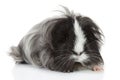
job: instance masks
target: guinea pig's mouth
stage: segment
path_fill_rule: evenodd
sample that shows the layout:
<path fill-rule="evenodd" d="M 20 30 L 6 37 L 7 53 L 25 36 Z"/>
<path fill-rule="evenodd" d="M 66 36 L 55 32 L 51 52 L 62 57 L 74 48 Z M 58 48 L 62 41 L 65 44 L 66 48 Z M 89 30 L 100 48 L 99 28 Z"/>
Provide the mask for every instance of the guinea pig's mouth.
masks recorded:
<path fill-rule="evenodd" d="M 82 68 L 83 67 L 81 63 L 79 62 L 75 62 L 74 60 L 68 61 L 70 60 L 66 61 L 61 61 L 62 59 L 59 60 L 58 59 L 55 65 L 54 64 L 54 69 L 55 71 L 66 72 L 71 72 L 76 71 Z M 58 65 L 57 62 L 60 62 Z M 65 63 L 66 63 L 66 64 L 65 65 Z"/>
<path fill-rule="evenodd" d="M 69 65 L 69 68 L 65 68 L 67 69 L 63 68 L 66 69 L 62 72 L 72 72 L 77 71 L 83 67 L 81 63 L 79 62 L 74 62 L 74 64 L 73 65 Z"/>
<path fill-rule="evenodd" d="M 79 62 L 75 62 L 73 68 L 74 72 L 75 71 L 81 68 L 82 67 L 83 67 L 81 63 Z"/>
<path fill-rule="evenodd" d="M 54 70 L 62 72 L 71 72 L 79 70 L 82 66 L 83 67 L 81 63 L 79 62 L 77 62 L 73 59 L 68 58 L 68 56 L 71 56 L 68 54 L 63 54 L 65 55 L 60 55 L 55 57 L 54 62 Z"/>

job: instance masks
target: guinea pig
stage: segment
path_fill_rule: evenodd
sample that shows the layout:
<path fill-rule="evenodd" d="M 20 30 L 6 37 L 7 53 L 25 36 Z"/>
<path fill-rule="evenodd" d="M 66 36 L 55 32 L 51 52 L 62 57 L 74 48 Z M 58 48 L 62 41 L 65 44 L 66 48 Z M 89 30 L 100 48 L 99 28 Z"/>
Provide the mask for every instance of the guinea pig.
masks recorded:
<path fill-rule="evenodd" d="M 103 70 L 103 65 L 104 63 L 102 58 L 100 52 L 101 45 L 103 40 L 102 39 L 103 34 L 99 27 L 94 23 L 95 22 L 88 17 L 87 17 L 80 15 L 74 13 L 70 11 L 66 8 L 64 6 L 65 11 L 64 14 L 61 15 L 53 18 L 49 18 L 36 25 L 24 36 L 20 42 L 17 47 L 11 47 L 11 51 L 10 54 L 14 59 L 16 62 L 17 63 L 25 63 L 34 65 L 40 67 L 45 68 L 56 71 L 65 72 L 72 72 L 78 70 L 85 69 L 89 69 L 95 71 L 99 71 Z"/>

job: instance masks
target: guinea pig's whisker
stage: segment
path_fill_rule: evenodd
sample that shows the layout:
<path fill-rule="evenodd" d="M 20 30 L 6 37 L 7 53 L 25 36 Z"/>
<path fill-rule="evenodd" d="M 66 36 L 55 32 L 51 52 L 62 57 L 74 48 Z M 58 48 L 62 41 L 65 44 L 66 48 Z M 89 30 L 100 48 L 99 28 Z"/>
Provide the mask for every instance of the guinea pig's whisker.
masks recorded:
<path fill-rule="evenodd" d="M 94 58 L 99 60 L 101 61 L 103 60 L 99 57 L 101 56 L 93 56 L 90 58 Z"/>
<path fill-rule="evenodd" d="M 99 57 L 95 56 L 91 56 L 91 61 L 94 63 L 99 64 L 101 62 L 103 62 L 103 60 Z M 96 61 L 99 61 L 99 63 L 98 62 Z"/>
<path fill-rule="evenodd" d="M 59 59 L 55 59 L 55 65 L 57 65 L 61 63 L 61 60 Z M 63 60 L 63 59 L 62 58 L 62 60 Z"/>
<path fill-rule="evenodd" d="M 95 54 L 90 54 L 91 56 L 100 57 L 100 55 L 96 54 L 99 52 L 91 52 Z"/>
<path fill-rule="evenodd" d="M 67 62 L 65 58 L 61 60 L 60 60 L 58 64 L 56 65 L 58 66 L 57 69 L 62 68 L 62 65 L 63 67 L 65 63 L 66 65 L 66 61 Z"/>
<path fill-rule="evenodd" d="M 68 61 L 69 60 L 65 60 L 65 62 L 64 60 L 61 66 L 60 67 L 60 71 L 61 69 L 64 70 L 65 68 L 65 66 Z"/>
<path fill-rule="evenodd" d="M 66 65 L 66 71 L 73 69 L 71 68 L 73 65 L 72 59 L 71 61 L 70 59 Z"/>
<path fill-rule="evenodd" d="M 63 60 L 67 58 L 65 57 L 58 57 L 54 59 L 58 62 L 55 63 L 58 63 Z"/>

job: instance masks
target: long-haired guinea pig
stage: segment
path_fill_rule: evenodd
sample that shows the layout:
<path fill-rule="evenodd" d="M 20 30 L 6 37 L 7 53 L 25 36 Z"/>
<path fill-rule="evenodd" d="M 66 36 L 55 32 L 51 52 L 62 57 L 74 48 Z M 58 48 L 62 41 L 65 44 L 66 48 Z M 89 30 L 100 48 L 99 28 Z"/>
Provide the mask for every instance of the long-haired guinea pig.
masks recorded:
<path fill-rule="evenodd" d="M 79 15 L 74 14 L 76 13 L 70 12 L 66 7 L 65 10 L 64 14 L 63 14 L 58 17 L 56 17 L 44 20 L 44 21 L 36 25 L 24 36 L 20 42 L 17 47 L 12 47 L 11 50 L 10 55 L 14 58 L 17 63 L 26 63 L 34 65 L 56 71 L 66 72 L 70 72 L 83 69 L 90 69 L 94 71 L 99 71 L 103 70 L 102 64 L 103 66 L 103 60 L 100 54 L 100 49 L 102 41 L 102 35 L 103 35 L 100 29 L 90 18 Z"/>

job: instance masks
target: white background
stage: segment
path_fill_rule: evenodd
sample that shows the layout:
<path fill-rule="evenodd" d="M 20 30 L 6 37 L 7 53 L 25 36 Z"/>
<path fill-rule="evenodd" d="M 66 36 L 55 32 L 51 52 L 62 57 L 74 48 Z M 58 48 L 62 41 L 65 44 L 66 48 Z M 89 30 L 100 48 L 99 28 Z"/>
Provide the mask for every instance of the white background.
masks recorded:
<path fill-rule="evenodd" d="M 50 80 L 120 80 L 119 71 L 120 73 L 120 50 L 119 52 L 120 46 L 120 4 L 119 0 L 0 0 L 0 80 Z M 70 73 L 63 73 L 55 72 L 43 69 L 38 69 L 32 66 L 28 65 L 15 65 L 13 60 L 10 56 L 9 58 L 8 54 L 10 46 L 14 45 L 16 46 L 19 42 L 20 40 L 27 32 L 32 26 L 38 23 L 49 16 L 51 16 L 57 13 L 52 10 L 62 10 L 62 8 L 58 5 L 62 5 L 68 7 L 69 9 L 86 16 L 88 16 L 94 20 L 97 23 L 104 33 L 105 37 L 105 41 L 101 53 L 105 62 L 105 71 L 103 72 L 82 71 L 81 71 Z"/>

